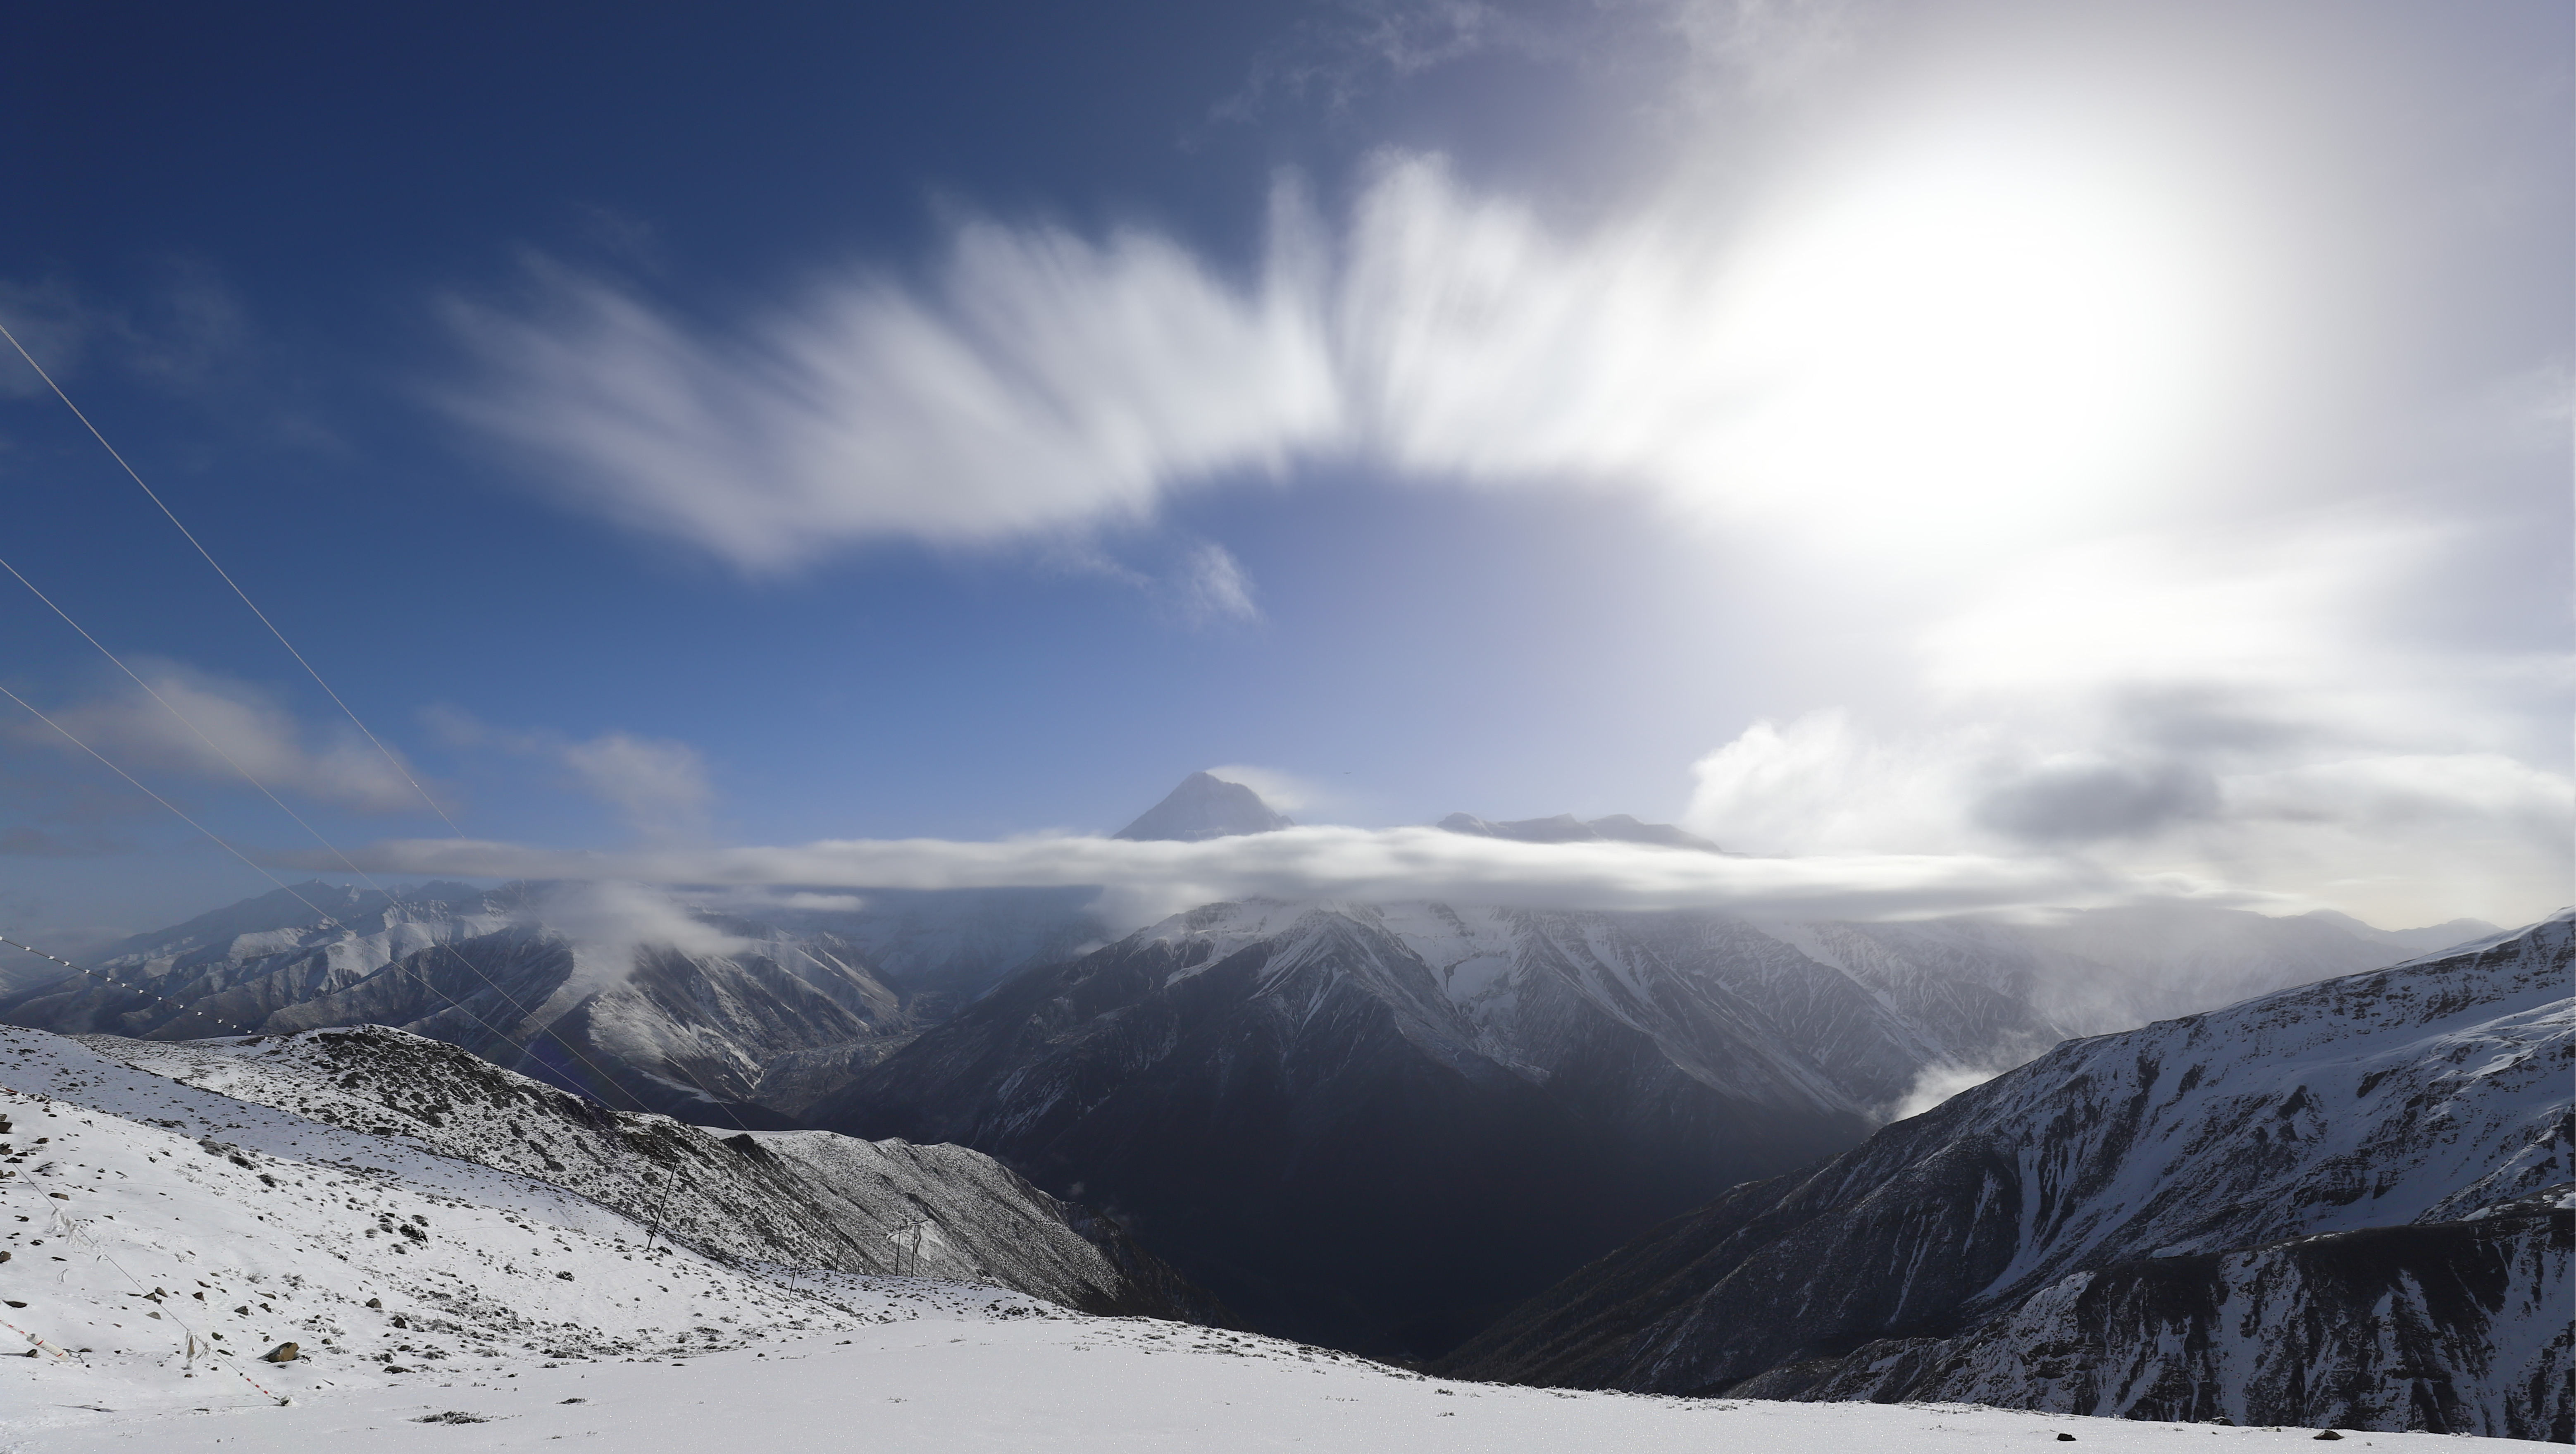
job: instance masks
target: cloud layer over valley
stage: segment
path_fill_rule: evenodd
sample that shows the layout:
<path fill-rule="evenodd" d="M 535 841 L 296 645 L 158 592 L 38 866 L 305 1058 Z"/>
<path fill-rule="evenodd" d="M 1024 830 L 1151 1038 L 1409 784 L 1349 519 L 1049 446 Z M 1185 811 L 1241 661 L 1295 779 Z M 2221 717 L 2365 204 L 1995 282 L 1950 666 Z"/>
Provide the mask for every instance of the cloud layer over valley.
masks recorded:
<path fill-rule="evenodd" d="M 1062 836 L 971 842 L 935 840 L 829 841 L 799 845 L 603 852 L 460 840 L 403 840 L 376 844 L 357 855 L 374 872 L 441 876 L 616 881 L 698 887 L 792 886 L 810 890 L 1100 886 L 1103 914 L 1133 926 L 1203 903 L 1256 896 L 1377 902 L 1427 898 L 1464 903 L 1600 909 L 1702 909 L 1804 918 L 1899 919 L 1969 912 L 2025 914 L 2051 909 L 2179 899 L 2242 906 L 2270 901 L 2213 884 L 2121 874 L 2073 857 L 1861 854 L 1790 858 L 1757 858 L 1617 843 L 1523 843 L 1426 828 L 1301 827 L 1193 843 Z"/>

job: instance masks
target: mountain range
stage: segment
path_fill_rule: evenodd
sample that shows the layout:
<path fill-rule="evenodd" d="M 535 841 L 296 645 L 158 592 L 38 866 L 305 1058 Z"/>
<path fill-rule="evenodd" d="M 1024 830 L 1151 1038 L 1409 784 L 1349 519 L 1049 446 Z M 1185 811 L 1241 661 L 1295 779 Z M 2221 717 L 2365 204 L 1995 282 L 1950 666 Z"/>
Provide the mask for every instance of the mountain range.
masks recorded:
<path fill-rule="evenodd" d="M 73 977 L 0 996 L 0 1020 L 49 1030 L 183 1040 L 391 1025 L 606 1103 L 745 1134 L 813 1128 L 974 1148 L 1066 1203 L 1091 1205 L 1254 1325 L 1388 1356 L 1434 1358 L 1622 1241 L 1736 1186 L 1851 1150 L 1873 1131 L 2059 1044 L 2378 966 L 2493 929 L 2470 921 L 2390 934 L 2333 914 L 2275 917 L 2186 905 L 2091 911 L 2040 924 L 1759 922 L 1714 912 L 1606 913 L 1435 903 L 1246 902 L 1209 905 L 1121 935 L 1081 889 L 687 897 L 612 886 L 428 884 L 387 893 L 307 883 L 133 939 L 100 966 L 116 983 Z M 1122 834 L 1190 841 L 1290 826 L 1249 788 L 1197 773 Z M 1714 853 L 1715 843 L 1622 816 L 1491 822 L 1459 814 L 1443 828 L 1541 842 L 1613 840 Z"/>
<path fill-rule="evenodd" d="M 1986 924 L 1760 925 L 1714 913 L 1577 913 L 1422 904 L 1253 903 L 1207 905 L 1063 964 L 1025 970 L 806 1109 L 811 1122 L 862 1136 L 958 1141 L 998 1156 L 1056 1193 L 1095 1199 L 1258 1325 L 1382 1356 L 1430 1357 L 1585 1259 L 1723 1189 L 1850 1146 L 1907 1103 L 2026 1059 L 2067 1036 L 2396 958 L 2332 923 L 2199 911 L 2100 914 L 2044 929 Z"/>

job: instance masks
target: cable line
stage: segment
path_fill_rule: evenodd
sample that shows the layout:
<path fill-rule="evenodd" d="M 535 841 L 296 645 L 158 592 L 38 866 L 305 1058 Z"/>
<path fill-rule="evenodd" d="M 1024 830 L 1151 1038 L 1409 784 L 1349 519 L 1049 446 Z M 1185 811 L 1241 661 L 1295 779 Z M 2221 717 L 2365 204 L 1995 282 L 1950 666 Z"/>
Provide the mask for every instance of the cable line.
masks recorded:
<path fill-rule="evenodd" d="M 216 754 L 353 872 L 364 878 L 366 874 L 238 761 L 144 679 L 6 560 L 0 557 L 0 568 L 15 578 L 69 626 Z"/>
<path fill-rule="evenodd" d="M 371 730 L 340 695 L 335 691 L 306 657 L 293 644 L 275 623 L 248 595 L 242 586 L 221 565 L 197 537 L 185 525 L 161 497 L 115 447 L 51 375 L 7 328 L 4 323 L 0 323 L 0 340 L 5 340 L 36 373 L 49 389 L 65 406 L 108 454 L 117 465 L 137 486 L 200 556 L 242 603 L 260 622 L 296 662 L 378 751 L 398 776 L 402 778 L 441 821 L 449 828 L 451 835 L 460 840 L 465 839 L 462 831 L 441 805 L 425 789 L 384 742 Z M 12 567 L 8 572 L 16 577 L 70 625 L 131 677 L 184 724 L 212 749 L 223 758 L 291 818 L 304 828 L 361 878 L 365 878 L 371 886 L 383 892 L 382 886 L 378 884 L 343 853 L 333 845 L 308 823 L 290 809 L 236 761 L 219 747 L 181 713 L 164 699 L 111 652 L 74 621 L 39 590 L 38 590 Z M 141 784 L 87 745 L 27 703 L 1 687 L 0 694 L 8 694 L 10 699 L 37 716 L 91 755 L 123 777 L 129 782 L 194 827 L 238 858 L 258 870 L 262 875 L 304 904 L 327 924 L 337 926 L 337 922 L 278 880 L 231 845 L 199 824 Z M 630 1088 L 617 1081 L 563 1037 L 549 1026 L 532 1033 L 543 1033 L 551 1036 L 569 1053 L 603 1082 L 614 1085 L 635 1103 L 638 1109 L 646 1114 L 656 1114 L 646 1109 L 641 1097 Z M 675 1059 L 666 1059 L 666 1063 L 684 1079 L 706 1100 L 715 1106 L 746 1135 L 750 1129 L 733 1109 L 730 1102 L 717 1096 L 710 1090 L 681 1062 Z M 459 963 L 464 965 L 515 1010 L 519 1013 L 523 1024 L 534 1018 L 533 1013 L 521 1006 L 495 983 L 485 976 L 450 945 L 441 944 Z M 504 1044 L 508 1044 L 533 1060 L 533 1055 L 525 1047 L 516 1045 L 505 1036 L 500 1036 Z M 424 977 L 422 982 L 427 986 L 430 982 Z M 448 997 L 451 1004 L 456 1004 L 452 997 Z M 464 1009 L 460 1003 L 457 1008 Z M 482 1023 L 477 1016 L 478 1023 Z M 667 1186 L 665 1190 L 667 1200 Z"/>
<path fill-rule="evenodd" d="M 4 325 L 0 323 L 0 339 L 5 339 L 109 455 L 126 475 L 145 493 L 145 494 L 297 663 L 336 704 L 394 770 L 448 827 L 455 838 L 463 840 L 462 830 L 392 752 L 366 725 L 274 623 L 248 596 L 239 584 L 220 564 L 79 407 Z M 300 816 L 291 810 L 274 794 L 40 590 L 12 567 L 8 571 L 76 631 L 131 678 L 202 741 L 349 868 L 351 871 L 382 893 L 383 887 Z M 670 1064 L 700 1095 L 723 1110 L 738 1129 L 747 1132 L 749 1128 L 731 1108 L 731 1105 L 704 1086 L 685 1066 L 675 1061 Z M 526 1020 L 534 1016 L 486 977 L 475 969 L 452 946 L 445 946 L 450 954 L 489 986 Z M 545 1031 L 595 1075 L 611 1084 L 618 1084 L 603 1070 L 551 1028 Z M 619 1089 L 634 1101 L 639 1110 L 645 1109 L 641 1096 L 636 1095 L 631 1089 L 619 1084 Z M 283 890 L 286 887 L 263 869 L 260 872 Z M 242 857 L 245 864 L 251 861 L 237 850 L 222 844 L 237 857 Z M 333 922 L 307 901 L 307 906 L 327 922 Z M 115 769 L 141 790 L 141 784 L 122 772 L 122 769 Z M 179 815 L 213 839 L 212 833 Z M 63 731 L 58 725 L 45 718 L 49 726 L 55 726 L 57 731 Z M 11 699 L 26 707 L 26 703 L 12 695 Z M 171 806 L 155 794 L 155 801 L 162 801 L 165 807 Z M 95 757 L 99 755 L 87 748 L 86 744 L 80 744 Z M 299 902 L 305 902 L 300 895 L 296 895 Z"/>
<path fill-rule="evenodd" d="M 347 930 L 346 925 L 314 904 L 292 886 L 283 882 L 236 847 L 142 784 L 129 773 L 73 733 L 4 686 L 0 686 L 0 694 L 23 708 L 144 794 L 240 860 L 313 913 L 323 926 Z M 460 1000 L 437 985 L 425 972 L 415 969 L 409 973 L 421 986 L 445 1001 L 452 1008 L 489 1034 L 499 1043 L 512 1049 L 526 1062 L 541 1064 L 528 1044 L 514 1038 L 506 1032 L 493 1025 Z M 156 1002 L 178 1010 L 186 1010 L 197 1016 L 207 1016 L 212 1014 L 210 1006 L 204 1003 L 191 1007 L 138 985 L 122 983 L 112 976 L 88 969 L 56 956 L 12 940 L 0 939 L 0 943 L 6 943 L 88 976 L 144 995 Z M 623 1092 L 641 1114 L 655 1115 L 634 1091 L 616 1080 L 550 1026 L 531 1026 L 527 1032 L 530 1041 L 540 1034 L 551 1036 L 564 1050 L 585 1067 L 603 1084 Z M 527 1025 L 536 1017 L 463 956 L 454 946 L 443 941 L 432 942 L 488 987 L 518 1014 L 522 1025 Z M 621 1150 L 633 1154 L 632 1149 L 625 1146 L 623 1136 L 612 1136 L 612 1142 Z M 571 1087 L 575 1093 L 593 1101 L 599 1101 L 597 1094 L 583 1093 L 578 1085 Z M 401 960 L 389 960 L 386 967 L 397 972 L 404 972 Z M 369 879 L 370 883 L 390 900 L 395 897 Z M 187 1015 L 164 1021 L 165 1025 L 176 1024 Z M 711 1100 L 717 1099 L 700 1086 L 700 1092 Z M 666 1203 L 670 1188 L 665 1184 L 664 1196 Z M 738 1117 L 734 1117 L 738 1128 L 745 1130 Z M 676 1166 L 669 1175 L 674 1178 L 678 1175 Z M 642 1191 L 643 1187 L 639 1181 L 637 1190 Z M 254 786 L 258 786 L 256 779 L 252 779 Z"/>
<path fill-rule="evenodd" d="M 403 766 L 399 759 L 367 726 L 228 573 L 50 375 L 1 323 L 0 338 L 6 340 L 179 532 L 297 663 L 298 663 L 441 820 L 461 839 L 461 829 Z"/>

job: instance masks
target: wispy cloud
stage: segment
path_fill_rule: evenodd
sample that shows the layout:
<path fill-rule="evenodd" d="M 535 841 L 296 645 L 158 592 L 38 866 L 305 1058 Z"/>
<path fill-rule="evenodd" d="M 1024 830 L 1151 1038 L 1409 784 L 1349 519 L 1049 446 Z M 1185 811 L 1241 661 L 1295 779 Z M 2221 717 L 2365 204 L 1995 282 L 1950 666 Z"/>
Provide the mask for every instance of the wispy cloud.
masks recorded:
<path fill-rule="evenodd" d="M 619 813 L 629 828 L 646 841 L 693 841 L 704 837 L 715 795 L 703 755 L 691 744 L 612 730 L 587 739 L 575 739 L 550 731 L 522 731 L 495 727 L 450 704 L 434 704 L 420 713 L 423 723 L 447 746 L 468 749 L 483 748 L 551 762 L 566 770 L 575 789 Z"/>
<path fill-rule="evenodd" d="M 209 782 L 240 783 L 242 770 L 270 789 L 370 812 L 404 812 L 420 805 L 411 783 L 372 745 L 350 733 L 308 731 L 285 706 L 249 683 L 142 657 L 130 663 L 161 700 L 135 687 L 52 708 L 48 714 L 79 739 L 128 769 L 172 771 Z M 41 722 L 12 722 L 6 730 L 18 741 L 81 756 L 80 749 Z"/>
<path fill-rule="evenodd" d="M 1255 598 L 1251 578 L 1231 553 L 1215 543 L 1201 543 L 1190 551 L 1180 585 L 1181 610 L 1188 619 L 1201 624 L 1224 620 L 1249 621 L 1260 619 L 1261 612 Z"/>
<path fill-rule="evenodd" d="M 621 967 L 632 963 L 636 949 L 670 947 L 691 955 L 731 955 L 748 947 L 747 942 L 728 934 L 667 893 L 634 883 L 573 881 L 549 884 L 529 907 L 525 918 L 600 954 L 602 962 Z"/>
<path fill-rule="evenodd" d="M 448 314 L 477 367 L 443 397 L 455 415 L 523 456 L 535 478 L 578 505 L 759 572 L 795 568 L 852 542 L 893 536 L 950 545 L 988 544 L 1147 517 L 1175 490 L 1333 456 L 1365 458 L 1415 479 L 1640 490 L 1691 512 L 1831 511 L 1893 531 L 1938 521 L 1941 490 L 1962 481 L 2036 511 L 2074 471 L 2143 468 L 2180 385 L 2208 360 L 2185 354 L 2215 300 L 2187 296 L 2151 201 L 2085 182 L 2077 157 L 2024 150 L 2022 158 L 1937 173 L 1937 186 L 1859 175 L 1821 200 L 1783 204 L 1762 227 L 1718 226 L 1679 196 L 1578 234 L 1560 234 L 1520 202 L 1463 189 L 1437 158 L 1386 158 L 1336 235 L 1290 185 L 1277 189 L 1267 253 L 1241 278 L 1168 237 L 1133 229 L 1093 241 L 1058 228 L 968 224 L 921 285 L 870 272 L 819 285 L 769 316 L 722 329 L 691 325 L 599 280 L 541 269 L 527 308 L 456 302 Z"/>
<path fill-rule="evenodd" d="M 524 315 L 457 303 L 449 315 L 484 367 L 448 398 L 458 415 L 532 455 L 543 477 L 580 503 L 638 528 L 677 536 L 749 570 L 789 568 L 851 541 L 890 536 L 969 546 L 1147 515 L 1170 488 L 1230 471 L 1282 467 L 1294 452 L 1339 434 L 1341 405 L 1289 209 L 1281 245 L 1263 279 L 1243 289 L 1168 239 L 1137 232 L 1095 243 L 1059 230 L 972 225 L 959 233 L 933 284 L 918 292 L 878 275 L 842 279 L 738 334 L 696 332 L 603 283 L 559 273 L 542 279 L 543 306 Z"/>
<path fill-rule="evenodd" d="M 180 395 L 227 391 L 232 386 L 227 365 L 237 365 L 253 344 L 248 315 L 236 291 L 211 268 L 181 260 L 165 265 L 138 303 L 109 307 L 84 296 L 60 277 L 26 281 L 0 278 L 0 320 L 38 362 L 59 379 L 76 378 L 90 364 L 102 361 Z M 45 383 L 11 350 L 0 350 L 0 397 L 34 397 L 47 393 Z"/>
<path fill-rule="evenodd" d="M 1314 106 L 1334 115 L 1431 71 L 1501 55 L 1623 78 L 1619 99 L 1631 106 L 1772 103 L 1801 92 L 1855 49 L 1867 7 L 1855 0 L 1340 0 L 1317 8 L 1257 54 L 1242 84 L 1210 110 L 1216 123 L 1246 123 L 1294 106 Z"/>
<path fill-rule="evenodd" d="M 589 740 L 567 744 L 559 757 L 593 797 L 619 811 L 634 830 L 650 840 L 702 837 L 714 795 L 701 755 L 691 745 L 673 740 L 641 738 L 622 732 L 610 732 Z"/>
<path fill-rule="evenodd" d="M 1674 0 L 1646 7 L 1686 41 L 1702 84 L 1726 83 L 1765 100 L 1795 93 L 1853 50 L 1861 33 L 1864 7 L 1855 0 Z"/>
<path fill-rule="evenodd" d="M 1445 65 L 1498 50 L 1538 53 L 1560 52 L 1572 39 L 1562 26 L 1530 5 L 1507 5 L 1488 0 L 1343 0 L 1312 14 L 1258 53 L 1241 87 L 1211 108 L 1217 122 L 1246 122 L 1285 102 L 1317 101 L 1329 110 L 1340 110 L 1365 93 Z"/>
<path fill-rule="evenodd" d="M 1911 640 L 1923 686 L 1910 719 L 1872 729 L 1841 709 L 1756 724 L 1700 760 L 1689 823 L 1728 845 L 1769 852 L 1876 850 L 2016 855 L 2070 850 L 2131 872 L 2171 872 L 2311 895 L 2377 922 L 2428 922 L 2467 912 L 2499 920 L 2529 918 L 2562 900 L 2576 857 L 2576 791 L 2551 724 L 2563 722 L 2571 668 L 2565 656 L 2484 648 L 2416 627 L 2396 603 L 2441 598 L 2450 530 L 2274 526 L 2233 538 L 2130 538 L 2039 553 L 1948 612 L 1927 613 Z"/>
<path fill-rule="evenodd" d="M 2074 858 L 1890 855 L 1755 859 L 1619 844 L 1528 844 L 1415 828 L 1312 827 L 1185 844 L 1058 836 L 988 842 L 851 840 L 781 846 L 598 853 L 495 842 L 404 840 L 373 845 L 360 860 L 382 872 L 819 890 L 1099 886 L 1137 923 L 1205 902 L 1253 896 L 1382 902 L 1415 899 L 1613 909 L 1699 908 L 1800 918 L 1908 918 L 1963 912 L 2032 913 L 2045 908 L 2183 898 L 2225 903 L 2254 901 L 2204 883 L 2112 873 Z"/>

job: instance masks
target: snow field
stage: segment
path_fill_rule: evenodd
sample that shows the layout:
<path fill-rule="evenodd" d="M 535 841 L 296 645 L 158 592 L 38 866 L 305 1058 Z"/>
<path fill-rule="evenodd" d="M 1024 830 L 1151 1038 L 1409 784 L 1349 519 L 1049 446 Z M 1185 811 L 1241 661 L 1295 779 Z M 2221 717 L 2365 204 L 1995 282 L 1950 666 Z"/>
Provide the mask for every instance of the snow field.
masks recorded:
<path fill-rule="evenodd" d="M 33 1338 L 73 1356 L 0 1359 L 0 1376 L 91 1388 L 84 1401 L 128 1408 L 265 1402 L 241 1374 L 279 1396 L 501 1374 L 555 1362 L 622 1357 L 668 1357 L 859 1329 L 894 1319 L 1058 1316 L 1052 1306 L 997 1289 L 810 1270 L 782 1279 L 657 1245 L 631 1220 L 546 1184 L 211 1094 L 114 1063 L 60 1038 L 20 1030 L 0 1035 L 0 1113 L 12 1123 L 0 1169 L 0 1317 L 0 1353 L 22 1353 Z M 257 1357 L 283 1341 L 298 1342 L 302 1358 L 275 1366 Z M 117 1103 L 121 1116 L 68 1098 Z"/>
<path fill-rule="evenodd" d="M 1455 1384 L 1270 1340 L 1142 1320 L 1058 1319 L 885 1326 L 851 1334 L 848 1346 L 815 1335 L 691 1360 L 686 1366 L 629 1362 L 515 1368 L 519 1376 L 321 1390 L 284 1409 L 240 1401 L 131 1410 L 54 1368 L 27 1391 L 48 1402 L 107 1404 L 112 1412 L 58 1408 L 39 1416 L 0 1416 L 0 1452 L 26 1454 L 136 1448 L 183 1451 L 249 1444 L 272 1454 L 338 1454 L 351 1450 L 616 1450 L 621 1454 L 716 1450 L 1023 1451 L 1093 1454 L 1311 1449 L 1547 1454 L 1606 1448 L 1638 1454 L 1751 1450 L 1764 1454 L 1979 1454 L 2060 1448 L 2059 1432 L 2113 1454 L 2213 1454 L 2314 1448 L 2314 1432 L 2130 1423 L 1951 1406 L 1814 1405 L 1692 1400 Z M 2356 1448 L 2456 1451 L 2527 1446 L 2422 1434 L 2350 1434 Z M 479 1422 L 423 1422 L 451 1412 Z"/>

